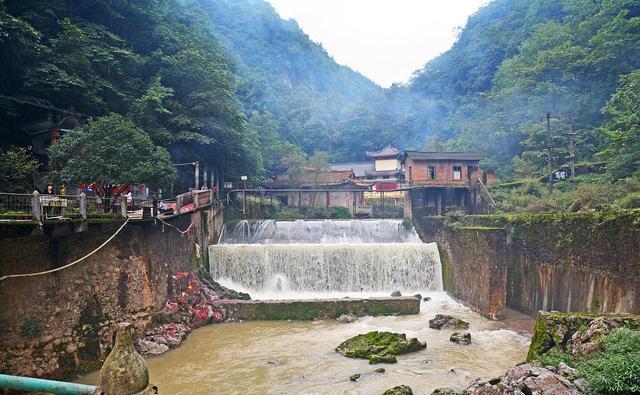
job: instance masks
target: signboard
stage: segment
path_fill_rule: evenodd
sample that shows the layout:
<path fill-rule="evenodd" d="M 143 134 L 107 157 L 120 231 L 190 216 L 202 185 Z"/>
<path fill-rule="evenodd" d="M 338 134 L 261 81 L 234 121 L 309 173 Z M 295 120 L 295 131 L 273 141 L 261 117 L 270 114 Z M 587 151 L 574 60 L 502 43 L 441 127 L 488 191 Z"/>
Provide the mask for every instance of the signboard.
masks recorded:
<path fill-rule="evenodd" d="M 232 189 L 233 185 L 232 186 L 232 182 L 224 182 L 224 186 L 223 184 L 224 189 Z"/>

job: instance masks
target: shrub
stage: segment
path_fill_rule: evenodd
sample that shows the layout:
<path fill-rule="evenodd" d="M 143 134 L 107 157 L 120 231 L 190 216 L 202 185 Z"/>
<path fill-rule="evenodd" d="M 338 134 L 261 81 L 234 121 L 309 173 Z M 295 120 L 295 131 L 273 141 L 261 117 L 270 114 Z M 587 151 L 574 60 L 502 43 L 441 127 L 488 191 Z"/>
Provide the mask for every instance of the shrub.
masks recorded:
<path fill-rule="evenodd" d="M 640 392 L 640 331 L 623 328 L 603 337 L 602 343 L 604 351 L 590 359 L 582 361 L 578 364 L 578 372 L 589 382 L 591 390 L 599 394 L 627 394 Z"/>
<path fill-rule="evenodd" d="M 39 322 L 35 319 L 31 318 L 22 323 L 20 327 L 20 331 L 22 335 L 26 337 L 30 337 L 38 335 L 41 333 L 42 329 Z"/>

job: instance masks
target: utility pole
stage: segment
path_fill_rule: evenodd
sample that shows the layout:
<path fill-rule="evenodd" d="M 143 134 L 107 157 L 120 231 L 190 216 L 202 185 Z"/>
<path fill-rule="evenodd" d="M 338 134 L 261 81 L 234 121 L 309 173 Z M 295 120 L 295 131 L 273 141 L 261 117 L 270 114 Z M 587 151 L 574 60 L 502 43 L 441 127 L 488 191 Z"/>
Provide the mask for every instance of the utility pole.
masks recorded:
<path fill-rule="evenodd" d="M 551 125 L 550 121 L 551 119 L 551 113 L 547 112 L 546 116 L 547 134 L 547 151 L 548 173 L 548 193 L 551 194 L 553 193 L 553 187 L 552 152 L 551 153 L 552 148 L 552 144 Z"/>
<path fill-rule="evenodd" d="M 568 132 L 569 152 L 569 157 L 571 168 L 571 184 L 572 190 L 575 190 L 575 159 L 574 144 L 573 137 L 575 134 L 573 130 L 573 116 L 570 115 L 568 118 L 569 134 Z"/>

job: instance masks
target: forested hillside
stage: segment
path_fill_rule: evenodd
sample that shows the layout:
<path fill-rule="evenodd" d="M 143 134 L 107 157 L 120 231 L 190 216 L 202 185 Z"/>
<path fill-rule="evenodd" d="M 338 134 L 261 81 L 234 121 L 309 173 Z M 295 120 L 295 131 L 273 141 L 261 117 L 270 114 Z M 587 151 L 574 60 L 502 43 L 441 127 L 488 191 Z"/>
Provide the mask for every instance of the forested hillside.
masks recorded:
<path fill-rule="evenodd" d="M 628 156 L 623 165 L 617 148 L 617 133 L 628 133 L 630 125 L 617 129 L 625 112 L 639 109 L 637 97 L 607 103 L 618 89 L 619 96 L 632 89 L 640 64 L 640 2 L 632 0 L 494 0 L 471 17 L 452 49 L 426 64 L 423 70 L 417 72 L 408 86 L 400 90 L 402 94 L 415 93 L 414 102 L 437 104 L 443 109 L 432 121 L 438 126 L 432 131 L 448 139 L 448 148 L 481 149 L 505 178 L 542 175 L 545 164 L 546 128 L 542 119 L 547 111 L 562 119 L 553 120 L 554 138 L 553 154 L 556 167 L 567 163 L 567 117 L 573 114 L 577 133 L 576 155 L 578 161 L 609 160 L 616 177 L 629 176 L 639 171 L 638 150 L 634 159 Z"/>
<path fill-rule="evenodd" d="M 0 1 L 0 92 L 30 102 L 79 112 L 82 122 L 113 112 L 124 115 L 149 134 L 155 144 L 169 149 L 175 162 L 201 160 L 203 164 L 229 174 L 247 173 L 262 176 L 263 166 L 257 134 L 250 127 L 235 94 L 236 85 L 231 61 L 210 31 L 210 22 L 200 17 L 202 12 L 195 3 L 184 5 L 176 1 L 84 1 L 49 0 L 45 1 Z M 59 119 L 61 112 L 29 105 L 13 100 L 0 100 L 0 127 L 3 144 L 29 145 L 31 136 L 24 132 L 25 125 L 52 117 Z"/>
<path fill-rule="evenodd" d="M 371 81 L 345 66 L 338 65 L 320 45 L 310 40 L 294 20 L 282 20 L 270 4 L 263 0 L 200 0 L 199 4 L 206 10 L 216 34 L 235 62 L 239 86 L 238 92 L 251 123 L 262 134 L 264 155 L 269 171 L 283 171 L 280 160 L 283 154 L 298 148 L 308 154 L 318 150 L 329 151 L 332 160 L 363 159 L 364 149 L 373 149 L 385 143 L 392 135 L 387 129 L 388 122 L 377 111 L 375 103 L 385 100 L 384 91 Z M 286 140 L 289 144 L 273 144 L 280 139 Z"/>

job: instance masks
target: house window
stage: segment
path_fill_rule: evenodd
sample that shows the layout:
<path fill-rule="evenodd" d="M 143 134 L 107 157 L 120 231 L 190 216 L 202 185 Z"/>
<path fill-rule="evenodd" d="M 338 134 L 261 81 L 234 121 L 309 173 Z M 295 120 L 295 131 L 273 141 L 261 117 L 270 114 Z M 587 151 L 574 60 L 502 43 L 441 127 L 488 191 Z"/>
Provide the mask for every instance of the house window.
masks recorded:
<path fill-rule="evenodd" d="M 430 179 L 435 180 L 437 177 L 436 167 L 434 166 L 428 166 L 428 174 Z"/>
<path fill-rule="evenodd" d="M 453 166 L 453 180 L 461 180 L 462 178 L 461 169 L 463 168 L 460 166 Z"/>

